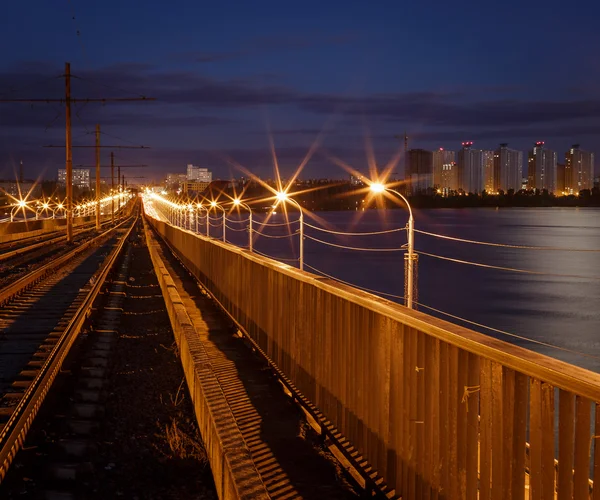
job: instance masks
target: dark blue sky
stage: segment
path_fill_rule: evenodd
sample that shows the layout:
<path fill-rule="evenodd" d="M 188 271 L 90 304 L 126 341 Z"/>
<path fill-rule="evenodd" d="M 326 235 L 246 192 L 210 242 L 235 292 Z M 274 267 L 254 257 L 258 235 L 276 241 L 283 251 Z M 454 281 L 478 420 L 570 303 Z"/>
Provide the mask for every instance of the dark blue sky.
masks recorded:
<path fill-rule="evenodd" d="M 0 45 L 4 48 L 0 68 L 0 98 L 61 97 L 64 85 L 60 78 L 66 60 L 71 62 L 74 97 L 152 96 L 158 99 L 155 103 L 77 105 L 74 114 L 74 144 L 93 144 L 92 127 L 98 121 L 107 135 L 103 143 L 151 145 L 151 151 L 114 151 L 122 163 L 149 163 L 148 176 L 183 169 L 190 162 L 211 168 L 217 178 L 240 174 L 230 166 L 229 158 L 266 177 L 272 174 L 267 130 L 272 133 L 283 173 L 293 172 L 311 146 L 318 145 L 302 176 L 339 177 L 347 175 L 331 161 L 332 155 L 366 172 L 366 136 L 371 138 L 377 162 L 384 166 L 400 145 L 393 136 L 408 131 L 411 147 L 458 149 L 462 140 L 474 140 L 476 148 L 493 149 L 502 141 L 525 151 L 538 139 L 562 155 L 573 142 L 600 153 L 600 43 L 598 2 L 519 1 L 491 2 L 310 2 L 159 2 L 56 0 L 21 1 L 6 6 L 0 19 Z M 30 177 L 43 172 L 50 178 L 64 163 L 64 152 L 40 148 L 46 143 L 64 144 L 64 118 L 58 104 L 0 104 L 0 177 L 10 176 L 15 163 L 22 159 Z M 93 150 L 74 150 L 74 165 L 93 162 Z"/>

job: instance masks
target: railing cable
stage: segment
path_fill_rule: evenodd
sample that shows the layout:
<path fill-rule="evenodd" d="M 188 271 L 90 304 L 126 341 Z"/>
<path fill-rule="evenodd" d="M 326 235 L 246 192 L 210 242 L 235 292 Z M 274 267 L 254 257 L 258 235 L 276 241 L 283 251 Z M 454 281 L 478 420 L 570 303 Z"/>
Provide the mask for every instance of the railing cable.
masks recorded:
<path fill-rule="evenodd" d="M 518 245 L 484 242 L 448 236 L 415 229 L 414 232 L 433 237 L 449 240 L 473 244 L 497 247 L 532 250 L 553 251 L 580 252 L 592 252 L 599 253 L 600 249 L 583 249 L 577 248 L 555 247 L 546 247 L 536 246 Z"/>
<path fill-rule="evenodd" d="M 523 336 L 498 329 L 479 323 L 445 312 L 418 302 L 413 303 L 435 312 L 472 325 L 514 338 L 551 348 L 594 359 L 600 360 L 599 356 L 574 350 Z M 328 278 L 346 285 L 381 296 L 385 296 L 404 300 L 405 297 L 375 290 L 348 282 L 324 272 L 304 262 L 304 266 Z"/>
<path fill-rule="evenodd" d="M 283 223 L 266 223 L 255 220 L 253 220 L 253 224 L 255 224 L 263 226 L 273 226 L 271 227 L 280 226 L 287 226 L 291 224 L 298 223 L 299 221 L 298 219 Z"/>
<path fill-rule="evenodd" d="M 304 234 L 305 238 L 327 245 L 338 248 L 357 251 L 380 252 L 392 252 L 405 251 L 405 248 L 370 248 L 354 247 L 336 244 L 329 242 L 324 241 L 313 237 L 306 234 Z"/>
<path fill-rule="evenodd" d="M 278 239 L 289 238 L 294 236 L 298 233 L 294 233 L 283 235 L 270 235 L 257 231 L 253 229 L 253 233 L 257 234 L 260 236 L 273 239 Z"/>
<path fill-rule="evenodd" d="M 285 262 L 298 262 L 299 258 L 291 259 L 283 258 L 271 256 L 261 252 L 253 248 L 253 252 L 265 257 L 270 258 L 270 259 Z"/>
<path fill-rule="evenodd" d="M 394 233 L 395 232 L 406 231 L 406 228 L 397 228 L 389 230 L 380 231 L 372 232 L 346 232 L 330 230 L 316 226 L 306 222 L 304 222 L 304 225 L 313 229 L 324 232 L 338 235 L 349 236 L 361 236 L 374 235 Z"/>
<path fill-rule="evenodd" d="M 499 270 L 533 275 L 548 276 L 566 278 L 584 279 L 593 280 L 600 280 L 600 277 L 595 276 L 573 275 L 569 274 L 551 273 L 540 271 L 527 270 L 523 269 L 498 266 L 474 262 L 442 256 L 421 251 L 416 251 L 417 254 L 448 261 L 479 267 Z"/>

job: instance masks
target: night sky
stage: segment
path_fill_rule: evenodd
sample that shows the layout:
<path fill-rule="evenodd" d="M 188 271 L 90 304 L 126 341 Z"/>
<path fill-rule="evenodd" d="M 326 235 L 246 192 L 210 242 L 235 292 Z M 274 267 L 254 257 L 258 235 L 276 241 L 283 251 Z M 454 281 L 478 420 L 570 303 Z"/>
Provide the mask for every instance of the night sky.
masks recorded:
<path fill-rule="evenodd" d="M 239 163 L 262 177 L 273 176 L 268 136 L 272 135 L 283 175 L 292 173 L 310 150 L 312 154 L 301 177 L 347 177 L 332 159 L 337 158 L 366 173 L 369 142 L 381 167 L 403 146 L 393 136 L 408 131 L 410 147 L 458 149 L 463 140 L 473 140 L 475 148 L 494 149 L 501 141 L 525 152 L 538 139 L 559 153 L 559 162 L 573 142 L 600 155 L 600 2 L 586 1 L 423 2 L 375 1 L 234 2 L 150 1 L 24 0 L 7 4 L 0 17 L 0 99 L 62 97 L 64 62 L 71 62 L 73 97 L 156 97 L 156 102 L 74 105 L 74 145 L 93 144 L 92 130 L 97 122 L 104 128 L 103 144 L 143 144 L 153 148 L 147 151 L 114 150 L 120 163 L 147 163 L 146 175 L 157 178 L 167 172 L 184 171 L 187 162 L 213 169 L 215 179 L 242 175 L 233 165 Z M 54 178 L 57 168 L 64 168 L 64 150 L 41 148 L 46 144 L 64 145 L 64 112 L 60 104 L 0 104 L 0 177 L 11 177 L 18 161 L 24 161 L 26 177 Z M 74 165 L 93 163 L 94 150 L 74 149 Z M 108 162 L 109 150 L 103 150 L 103 163 Z"/>

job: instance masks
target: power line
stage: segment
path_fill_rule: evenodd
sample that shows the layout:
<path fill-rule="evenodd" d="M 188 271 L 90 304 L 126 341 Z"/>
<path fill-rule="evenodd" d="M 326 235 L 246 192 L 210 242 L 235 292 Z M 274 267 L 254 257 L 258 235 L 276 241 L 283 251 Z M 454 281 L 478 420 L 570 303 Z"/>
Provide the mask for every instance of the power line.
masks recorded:
<path fill-rule="evenodd" d="M 72 137 L 71 104 L 97 102 L 101 103 L 114 102 L 125 102 L 151 100 L 156 99 L 143 96 L 136 98 L 73 98 L 71 95 L 71 77 L 70 62 L 65 64 L 65 95 L 64 99 L 44 98 L 18 99 L 0 99 L 0 102 L 27 103 L 35 103 L 39 102 L 48 103 L 65 103 L 66 119 L 66 139 L 65 143 L 66 157 L 66 216 L 67 222 L 66 226 L 67 242 L 72 244 L 73 238 L 73 217 L 72 200 L 73 196 L 72 189 Z"/>
<path fill-rule="evenodd" d="M 145 96 L 136 92 L 130 91 L 126 89 L 107 84 L 99 82 L 89 78 L 83 77 L 77 75 L 73 75 L 72 74 L 73 78 L 100 86 L 127 94 L 135 95 L 139 97 L 145 98 Z"/>

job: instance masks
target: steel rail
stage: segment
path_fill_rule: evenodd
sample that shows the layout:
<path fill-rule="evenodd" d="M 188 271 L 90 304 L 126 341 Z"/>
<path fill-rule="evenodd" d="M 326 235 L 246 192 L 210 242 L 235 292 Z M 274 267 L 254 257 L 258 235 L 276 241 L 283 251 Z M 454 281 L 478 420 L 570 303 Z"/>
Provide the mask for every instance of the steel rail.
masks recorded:
<path fill-rule="evenodd" d="M 112 268 L 133 228 L 134 228 L 139 216 L 134 216 L 127 219 L 117 226 L 92 241 L 94 242 L 127 223 L 133 218 L 132 224 L 118 242 L 99 273 L 86 297 L 65 328 L 63 333 L 45 361 L 39 372 L 24 394 L 6 424 L 0 432 L 0 483 L 4 480 L 9 467 L 19 450 L 23 445 L 28 431 L 31 425 L 62 366 L 62 364 L 84 323 L 96 297 L 100 291 L 108 274 Z M 68 257 L 73 257 L 73 251 Z M 86 244 L 86 248 L 91 245 Z"/>

